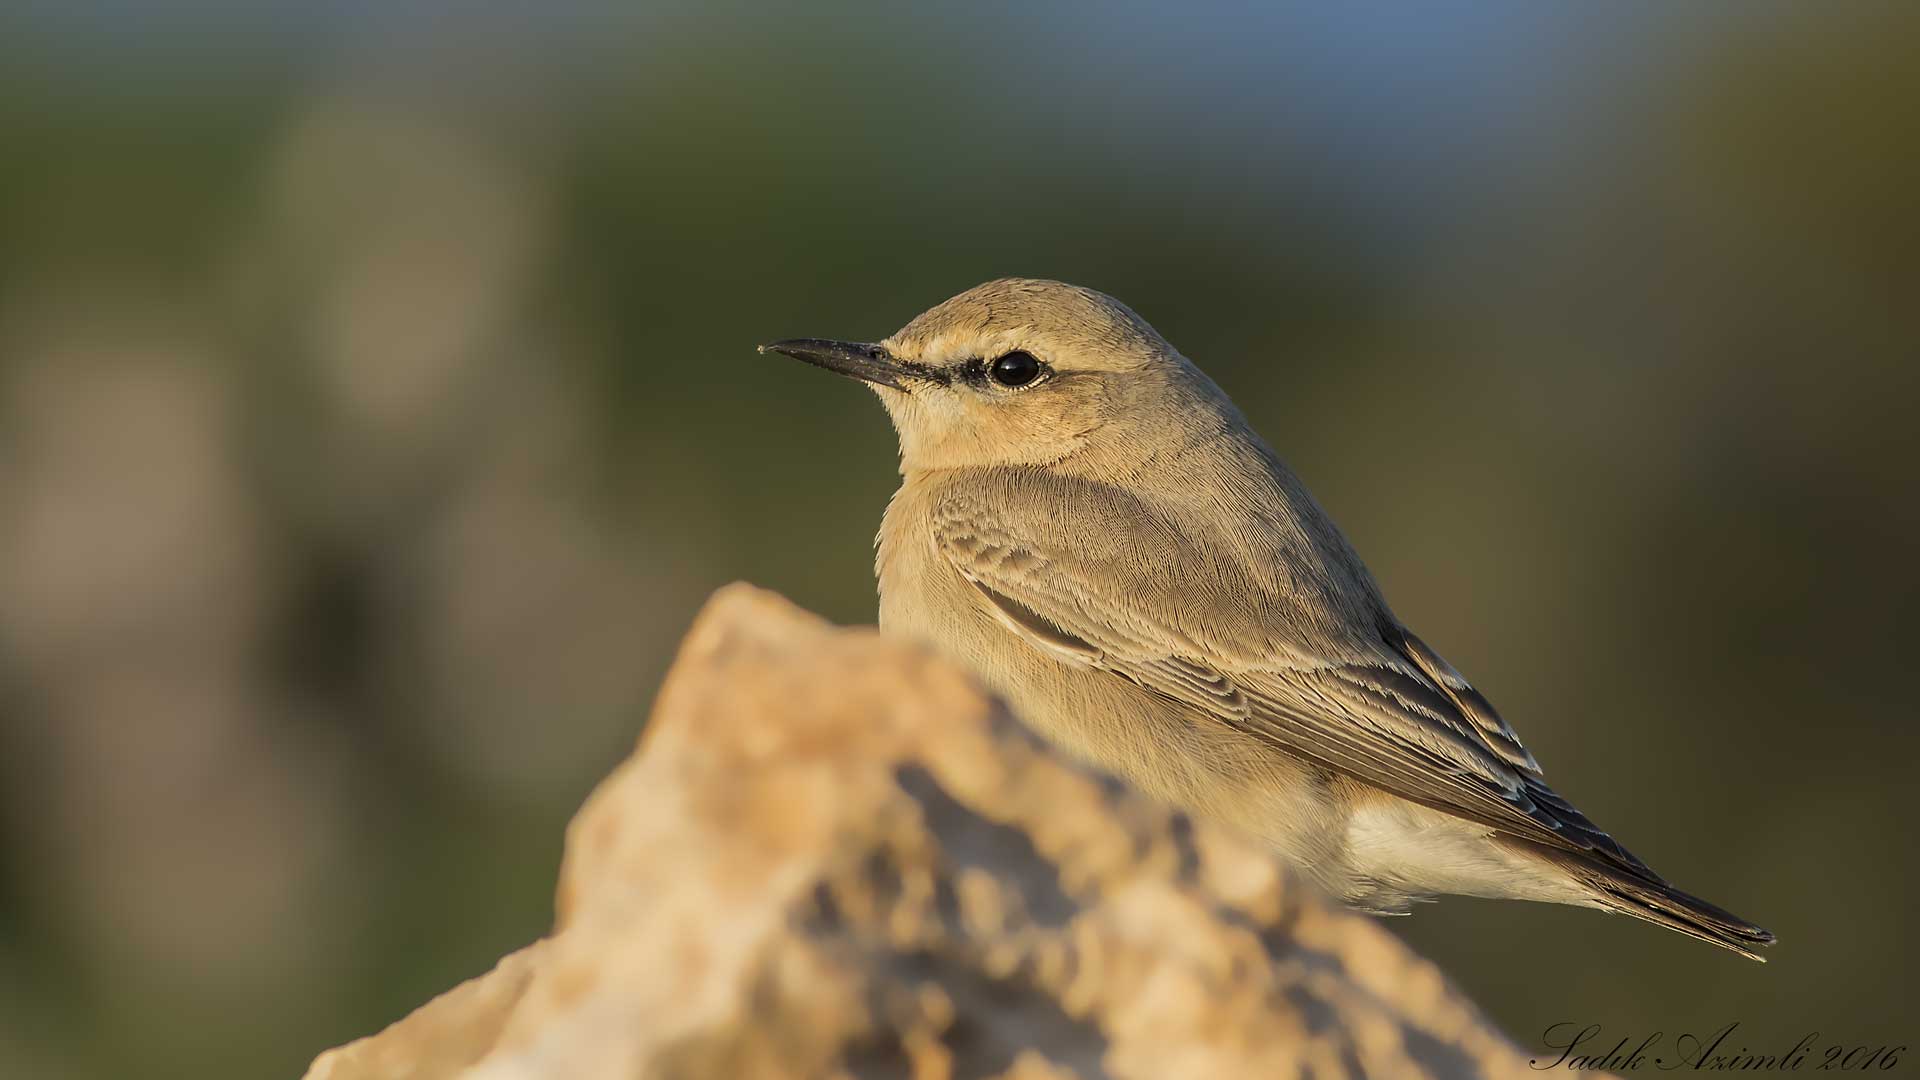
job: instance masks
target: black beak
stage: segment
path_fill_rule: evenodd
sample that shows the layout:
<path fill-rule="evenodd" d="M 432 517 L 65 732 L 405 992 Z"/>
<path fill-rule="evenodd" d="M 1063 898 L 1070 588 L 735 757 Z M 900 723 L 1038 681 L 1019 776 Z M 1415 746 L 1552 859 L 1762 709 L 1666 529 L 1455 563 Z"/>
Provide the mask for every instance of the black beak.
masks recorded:
<path fill-rule="evenodd" d="M 759 346 L 759 353 L 780 353 L 837 373 L 904 392 L 909 390 L 908 379 L 931 379 L 932 373 L 921 365 L 899 362 L 881 345 L 805 338 L 783 340 Z"/>

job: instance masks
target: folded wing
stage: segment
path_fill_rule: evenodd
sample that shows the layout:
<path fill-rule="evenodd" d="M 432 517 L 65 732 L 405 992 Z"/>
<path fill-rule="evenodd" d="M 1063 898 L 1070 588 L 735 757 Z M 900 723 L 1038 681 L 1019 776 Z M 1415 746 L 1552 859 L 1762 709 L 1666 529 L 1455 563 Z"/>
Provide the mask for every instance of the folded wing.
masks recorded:
<path fill-rule="evenodd" d="M 997 508 L 976 496 L 943 504 L 934 517 L 934 543 L 1010 629 L 1061 660 L 1103 670 L 1261 738 L 1281 750 L 1399 796 L 1545 846 L 1590 854 L 1638 875 L 1651 872 L 1546 785 L 1533 758 L 1491 706 L 1427 646 L 1383 614 L 1376 638 L 1337 651 L 1288 634 L 1289 627 L 1310 625 L 1316 614 L 1280 590 L 1220 590 L 1221 566 L 1182 546 L 1178 526 L 1153 520 L 1145 507 L 1114 505 L 1130 497 L 1115 492 L 1096 507 L 1062 506 L 1061 513 L 1129 514 L 1123 528 L 1060 528 L 1057 513 L 1045 520 L 1012 518 L 1006 506 L 1032 503 L 1009 499 Z M 1146 559 L 1126 539 L 1143 529 L 1159 550 Z M 1206 567 L 1206 581 L 1181 581 L 1190 566 Z"/>

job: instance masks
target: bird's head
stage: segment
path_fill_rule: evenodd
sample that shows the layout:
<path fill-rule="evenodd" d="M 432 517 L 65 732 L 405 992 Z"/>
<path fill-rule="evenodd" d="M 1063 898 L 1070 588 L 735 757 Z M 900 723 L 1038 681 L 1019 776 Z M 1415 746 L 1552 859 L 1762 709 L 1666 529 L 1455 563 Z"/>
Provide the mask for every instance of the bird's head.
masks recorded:
<path fill-rule="evenodd" d="M 1097 291 L 1052 281 L 1008 278 L 979 285 L 932 308 L 880 343 L 857 343 L 818 339 L 789 339 L 761 346 L 867 382 L 881 398 L 899 434 L 903 468 L 908 471 L 993 466 L 1052 466 L 1091 454 L 1123 468 L 1125 457 L 1144 457 L 1226 405 L 1219 392 L 1147 323 L 1121 303 Z"/>

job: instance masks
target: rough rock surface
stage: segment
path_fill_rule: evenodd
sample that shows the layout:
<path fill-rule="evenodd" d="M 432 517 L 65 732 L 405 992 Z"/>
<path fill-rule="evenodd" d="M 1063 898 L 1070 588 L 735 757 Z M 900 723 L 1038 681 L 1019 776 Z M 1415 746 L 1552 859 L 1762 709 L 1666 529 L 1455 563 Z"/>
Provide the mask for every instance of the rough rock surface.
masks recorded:
<path fill-rule="evenodd" d="M 1525 1060 L 1437 972 L 1367 918 L 1331 909 L 1254 848 L 1059 760 L 947 663 L 864 630 L 835 629 L 771 594 L 736 585 L 714 597 L 687 638 L 637 752 L 599 787 L 569 827 L 554 933 L 376 1035 L 323 1054 L 308 1073 L 314 1080 L 462 1076 L 475 1080 L 550 1078 L 1092 1078 L 1530 1076 Z"/>

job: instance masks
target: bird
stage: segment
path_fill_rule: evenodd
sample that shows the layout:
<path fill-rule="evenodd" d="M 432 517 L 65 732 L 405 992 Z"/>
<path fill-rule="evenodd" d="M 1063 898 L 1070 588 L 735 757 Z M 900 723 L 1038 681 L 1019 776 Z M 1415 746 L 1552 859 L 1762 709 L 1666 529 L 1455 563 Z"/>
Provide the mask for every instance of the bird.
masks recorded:
<path fill-rule="evenodd" d="M 1538 762 L 1486 698 L 1392 613 L 1372 575 L 1328 514 L 1215 383 L 1126 305 L 1096 290 L 1044 279 L 1004 278 L 979 285 L 936 305 L 877 343 L 795 337 L 759 347 L 865 382 L 878 395 L 898 435 L 901 484 L 888 503 L 875 544 L 881 633 L 922 641 L 969 669 L 1047 742 L 1174 807 L 1254 836 L 1340 901 L 1362 911 L 1394 915 L 1442 894 L 1569 904 L 1630 915 L 1761 960 L 1771 932 L 1672 886 L 1550 787 Z"/>

